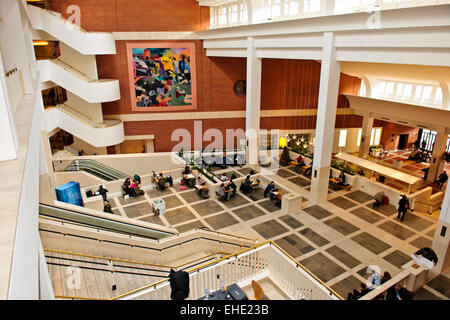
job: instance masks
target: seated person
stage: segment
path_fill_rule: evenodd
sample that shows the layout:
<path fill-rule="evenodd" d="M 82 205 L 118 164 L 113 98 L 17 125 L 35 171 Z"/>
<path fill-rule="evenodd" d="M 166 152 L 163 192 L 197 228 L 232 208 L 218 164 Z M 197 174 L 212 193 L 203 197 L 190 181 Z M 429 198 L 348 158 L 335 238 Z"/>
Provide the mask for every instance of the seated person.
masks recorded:
<path fill-rule="evenodd" d="M 347 300 L 357 300 L 361 297 L 366 294 L 371 290 L 367 288 L 366 284 L 365 284 L 361 282 L 360 287 L 360 291 L 357 291 L 355 288 L 352 293 L 348 293 Z"/>
<path fill-rule="evenodd" d="M 189 165 L 186 165 L 184 171 L 183 170 L 183 175 L 187 175 L 191 173 L 192 170 L 191 169 Z"/>
<path fill-rule="evenodd" d="M 275 181 L 271 181 L 267 186 L 264 192 L 264 197 L 268 197 L 267 196 L 269 193 L 272 199 L 273 196 L 273 194 L 272 196 L 271 191 L 276 190 L 276 188 L 274 182 Z"/>
<path fill-rule="evenodd" d="M 374 202 L 373 207 L 380 207 L 383 202 L 384 197 L 385 195 L 384 191 L 379 191 L 381 192 L 376 193 L 374 197 L 375 201 L 375 204 Z"/>
<path fill-rule="evenodd" d="M 230 179 L 228 186 L 232 191 L 231 192 L 233 196 L 236 192 L 237 188 L 238 187 L 234 184 L 233 179 Z"/>
<path fill-rule="evenodd" d="M 138 188 L 138 183 L 136 179 L 133 179 L 132 183 L 130 184 L 130 188 L 134 189 Z"/>
<path fill-rule="evenodd" d="M 123 185 L 122 186 L 122 190 L 123 190 L 125 194 L 130 195 L 131 195 L 131 191 L 130 187 L 131 183 L 129 176 L 128 178 L 126 178 Z"/>
<path fill-rule="evenodd" d="M 241 184 L 240 189 L 244 194 L 248 193 L 252 191 L 252 186 L 253 182 L 254 181 L 250 180 L 250 173 L 245 179 L 243 183 Z"/>
<path fill-rule="evenodd" d="M 202 186 L 206 184 L 206 181 L 200 176 L 198 176 L 197 180 L 197 184 Z"/>
<path fill-rule="evenodd" d="M 157 179 L 157 185 L 162 192 L 165 188 L 166 181 L 165 177 L 164 177 L 162 172 L 160 172 L 159 175 L 160 176 L 154 179 Z"/>
<path fill-rule="evenodd" d="M 357 170 L 357 174 L 364 177 L 365 175 L 364 171 L 361 167 L 358 172 Z"/>
<path fill-rule="evenodd" d="M 338 183 L 339 187 L 345 186 L 346 185 L 345 180 L 346 176 L 345 178 L 345 174 L 344 171 L 341 170 L 339 177 L 336 179 L 340 182 Z"/>
<path fill-rule="evenodd" d="M 224 184 L 222 183 L 219 188 L 219 189 L 216 193 L 220 200 L 228 200 L 225 191 L 226 190 Z"/>
<path fill-rule="evenodd" d="M 297 166 L 302 167 L 306 165 L 301 155 L 298 156 L 300 157 L 297 157 L 295 161 Z"/>

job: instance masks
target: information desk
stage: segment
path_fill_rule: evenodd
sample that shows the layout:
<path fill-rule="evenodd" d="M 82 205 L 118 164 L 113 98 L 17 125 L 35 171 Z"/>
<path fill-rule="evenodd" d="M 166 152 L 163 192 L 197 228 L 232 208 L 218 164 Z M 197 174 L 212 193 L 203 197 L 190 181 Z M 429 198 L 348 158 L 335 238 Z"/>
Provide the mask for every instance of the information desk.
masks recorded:
<path fill-rule="evenodd" d="M 407 185 L 406 193 L 409 193 L 411 185 L 413 185 L 418 182 L 422 180 L 422 179 L 412 175 L 403 172 L 371 161 L 361 158 L 345 153 L 339 153 L 335 155 L 335 157 L 342 160 L 355 164 L 359 166 L 376 172 L 392 179 L 398 180 L 406 183 Z"/>

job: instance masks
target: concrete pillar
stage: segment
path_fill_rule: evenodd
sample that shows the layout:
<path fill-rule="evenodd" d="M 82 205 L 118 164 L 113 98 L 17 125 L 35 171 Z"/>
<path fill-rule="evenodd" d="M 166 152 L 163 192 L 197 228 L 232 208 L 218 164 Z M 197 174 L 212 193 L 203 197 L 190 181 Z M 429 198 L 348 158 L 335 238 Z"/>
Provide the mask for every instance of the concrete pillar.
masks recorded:
<path fill-rule="evenodd" d="M 433 181 L 439 176 L 442 162 L 443 160 L 443 153 L 445 152 L 448 135 L 445 128 L 439 128 L 435 139 L 433 151 L 432 153 L 430 165 L 427 178 L 427 181 Z"/>
<path fill-rule="evenodd" d="M 17 151 L 19 146 L 17 132 L 16 130 L 14 116 L 9 99 L 8 90 L 6 83 L 4 66 L 3 65 L 1 53 L 0 54 L 0 138 L 0 161 L 12 160 L 17 158 Z"/>
<path fill-rule="evenodd" d="M 444 199 L 442 205 L 432 245 L 432 249 L 435 251 L 438 258 L 438 261 L 436 265 L 431 271 L 434 276 L 450 268 L 450 188 L 447 183 Z"/>
<path fill-rule="evenodd" d="M 315 139 L 314 158 L 310 191 L 313 201 L 319 202 L 327 199 L 332 150 L 333 144 L 338 94 L 340 75 L 340 62 L 336 61 L 336 51 L 334 45 L 334 34 L 330 32 L 324 33 L 321 68 L 318 105 Z"/>
<path fill-rule="evenodd" d="M 256 57 L 256 51 L 253 44 L 254 40 L 253 37 L 249 37 L 247 47 L 247 58 L 246 101 L 246 137 L 247 141 L 246 152 L 246 163 L 250 165 L 258 165 L 258 134 L 260 126 L 260 111 L 261 87 L 262 59 Z"/>
<path fill-rule="evenodd" d="M 371 135 L 373 126 L 374 118 L 367 115 L 366 114 L 363 118 L 362 129 L 361 138 L 358 156 L 362 158 L 367 158 L 367 156 L 369 152 Z"/>
<path fill-rule="evenodd" d="M 153 139 L 147 139 L 145 140 L 146 144 L 146 153 L 153 153 L 154 151 L 154 146 Z"/>

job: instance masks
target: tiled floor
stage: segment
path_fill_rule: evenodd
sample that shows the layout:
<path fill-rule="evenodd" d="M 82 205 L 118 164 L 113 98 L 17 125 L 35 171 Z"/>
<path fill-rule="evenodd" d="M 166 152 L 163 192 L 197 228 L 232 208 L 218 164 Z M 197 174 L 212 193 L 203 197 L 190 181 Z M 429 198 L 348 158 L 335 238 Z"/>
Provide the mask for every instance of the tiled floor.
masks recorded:
<path fill-rule="evenodd" d="M 287 168 L 282 168 L 272 178 L 277 181 L 288 184 L 303 197 L 303 208 L 293 213 L 286 214 L 269 199 L 263 197 L 263 190 L 258 188 L 250 194 L 237 193 L 231 200 L 223 202 L 217 200 L 215 195 L 210 195 L 209 199 L 203 199 L 193 190 L 181 190 L 177 185 L 162 192 L 158 190 L 147 190 L 145 196 L 125 202 L 119 198 L 114 199 L 114 212 L 118 214 L 162 225 L 174 227 L 180 232 L 197 227 L 205 227 L 228 233 L 241 235 L 261 241 L 272 240 L 345 298 L 348 292 L 359 287 L 360 282 L 365 282 L 368 276 L 366 272 L 368 266 L 378 265 L 382 272 L 387 271 L 393 276 L 399 273 L 401 265 L 408 261 L 411 253 L 432 242 L 436 223 L 435 218 L 417 213 L 408 214 L 403 222 L 396 219 L 397 214 L 395 206 L 384 205 L 380 208 L 372 208 L 372 196 L 358 190 L 346 191 L 329 191 L 328 200 L 317 204 L 307 201 L 310 197 L 309 189 L 310 179 Z M 450 281 L 448 277 L 441 275 L 440 279 L 430 282 L 417 294 L 417 298 L 430 299 L 449 299 Z M 167 213 L 155 218 L 150 208 L 150 199 L 162 197 L 168 206 Z M 246 175 L 250 170 L 244 167 L 234 171 Z M 224 171 L 232 172 L 231 168 Z M 215 174 L 221 174 L 221 169 Z"/>

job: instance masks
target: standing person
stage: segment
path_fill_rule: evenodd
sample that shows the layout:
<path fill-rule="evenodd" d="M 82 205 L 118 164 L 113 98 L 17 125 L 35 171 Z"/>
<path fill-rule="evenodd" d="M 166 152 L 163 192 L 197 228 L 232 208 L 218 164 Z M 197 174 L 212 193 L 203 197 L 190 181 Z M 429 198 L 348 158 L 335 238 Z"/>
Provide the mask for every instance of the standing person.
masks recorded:
<path fill-rule="evenodd" d="M 55 95 L 56 97 L 55 90 L 53 87 L 49 92 L 48 95 L 52 102 L 52 105 L 56 105 L 55 100 Z"/>
<path fill-rule="evenodd" d="M 100 188 L 96 191 L 102 196 L 104 202 L 107 201 L 107 194 L 108 190 L 103 187 L 105 186 L 101 185 L 100 184 Z"/>
<path fill-rule="evenodd" d="M 409 209 L 409 201 L 406 195 L 402 195 L 402 197 L 400 200 L 398 204 L 398 214 L 397 219 L 400 219 L 401 223 L 402 222 L 408 209 Z"/>
<path fill-rule="evenodd" d="M 437 180 L 440 191 L 442 188 L 442 187 L 448 179 L 448 175 L 447 175 L 446 171 L 442 171 L 444 172 L 439 176 L 438 182 Z"/>

